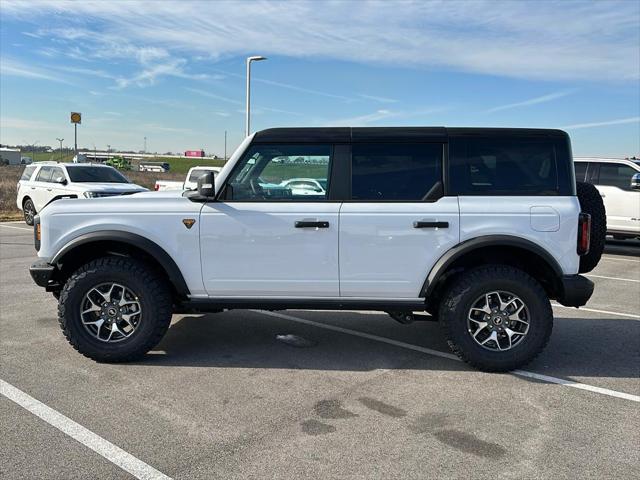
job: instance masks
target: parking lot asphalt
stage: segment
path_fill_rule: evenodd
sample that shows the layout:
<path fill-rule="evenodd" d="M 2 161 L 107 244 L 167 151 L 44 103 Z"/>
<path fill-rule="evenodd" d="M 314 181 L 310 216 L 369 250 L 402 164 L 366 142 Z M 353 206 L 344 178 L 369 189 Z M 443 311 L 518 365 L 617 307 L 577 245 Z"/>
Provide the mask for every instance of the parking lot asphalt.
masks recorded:
<path fill-rule="evenodd" d="M 35 259 L 31 228 L 19 223 L 0 224 L 0 377 L 4 382 L 0 399 L 0 472 L 3 478 L 133 478 L 132 471 L 140 478 L 466 478 L 638 478 L 640 462 L 640 241 L 610 242 L 599 266 L 590 274 L 597 287 L 591 302 L 582 310 L 554 306 L 555 322 L 551 341 L 540 357 L 517 374 L 486 374 L 449 357 L 438 323 L 420 321 L 404 327 L 382 313 L 301 311 L 267 312 L 238 310 L 209 315 L 176 315 L 164 340 L 144 359 L 132 364 L 98 364 L 77 354 L 66 342 L 57 324 L 55 299 L 31 282 L 27 268 Z M 304 339 L 299 347 L 277 337 L 290 334 Z M 11 400 L 13 388 L 28 398 L 21 405 Z"/>

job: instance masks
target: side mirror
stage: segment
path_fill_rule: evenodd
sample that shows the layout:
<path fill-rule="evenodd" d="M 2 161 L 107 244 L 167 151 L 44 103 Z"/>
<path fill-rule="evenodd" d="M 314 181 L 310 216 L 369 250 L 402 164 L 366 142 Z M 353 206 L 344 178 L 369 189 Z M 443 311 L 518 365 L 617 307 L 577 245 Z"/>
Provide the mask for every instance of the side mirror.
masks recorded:
<path fill-rule="evenodd" d="M 200 196 L 206 198 L 211 198 L 215 197 L 215 181 L 213 173 L 209 172 L 198 178 L 197 183 L 197 191 Z"/>
<path fill-rule="evenodd" d="M 58 178 L 54 179 L 54 183 L 56 183 L 62 185 L 66 185 L 67 183 L 67 182 L 66 178 L 62 177 L 56 177 Z"/>
<path fill-rule="evenodd" d="M 631 189 L 636 190 L 640 190 L 640 173 L 636 173 L 632 176 L 631 181 Z"/>

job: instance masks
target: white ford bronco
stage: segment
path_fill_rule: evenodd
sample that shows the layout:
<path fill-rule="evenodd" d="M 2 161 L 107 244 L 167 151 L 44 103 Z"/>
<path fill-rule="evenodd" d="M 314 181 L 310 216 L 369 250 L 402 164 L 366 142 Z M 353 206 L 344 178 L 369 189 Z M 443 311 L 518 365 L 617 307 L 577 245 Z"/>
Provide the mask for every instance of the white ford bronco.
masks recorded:
<path fill-rule="evenodd" d="M 578 274 L 595 268 L 602 252 L 606 222 L 601 199 L 593 185 L 576 184 L 569 138 L 562 130 L 426 128 L 419 128 L 283 128 L 264 130 L 246 138 L 219 174 L 200 176 L 196 191 L 139 193 L 131 196 L 55 202 L 43 209 L 34 221 L 35 246 L 40 260 L 29 269 L 35 282 L 59 298 L 59 321 L 66 338 L 79 352 L 97 361 L 118 362 L 139 358 L 155 346 L 167 331 L 173 313 L 220 311 L 226 309 L 361 309 L 385 311 L 403 324 L 418 317 L 440 320 L 452 350 L 479 370 L 508 371 L 529 362 L 544 348 L 551 334 L 553 319 L 550 298 L 566 306 L 584 306 L 593 292 L 593 282 Z M 292 179 L 312 179 L 324 187 L 312 192 L 289 185 Z"/>

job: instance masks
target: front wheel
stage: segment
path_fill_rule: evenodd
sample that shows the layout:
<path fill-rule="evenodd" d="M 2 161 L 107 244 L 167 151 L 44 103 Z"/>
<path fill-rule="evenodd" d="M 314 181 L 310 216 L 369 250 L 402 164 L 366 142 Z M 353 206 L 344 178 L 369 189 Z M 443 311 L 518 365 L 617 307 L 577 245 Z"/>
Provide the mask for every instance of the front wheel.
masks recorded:
<path fill-rule="evenodd" d="M 134 360 L 142 356 L 154 347 L 164 335 L 170 323 L 172 314 L 172 303 L 171 292 L 166 283 L 152 268 L 132 258 L 120 257 L 104 257 L 88 263 L 72 274 L 59 295 L 59 322 L 65 336 L 74 348 L 87 357 L 102 362 L 121 362 Z"/>
<path fill-rule="evenodd" d="M 540 353 L 547 343 L 552 332 L 553 316 L 549 300 L 544 290 L 538 282 L 523 271 L 512 267 L 496 265 L 476 268 L 461 275 L 443 296 L 439 311 L 439 319 L 445 330 L 449 346 L 462 360 L 483 371 L 502 372 L 516 369 L 528 363 Z"/>

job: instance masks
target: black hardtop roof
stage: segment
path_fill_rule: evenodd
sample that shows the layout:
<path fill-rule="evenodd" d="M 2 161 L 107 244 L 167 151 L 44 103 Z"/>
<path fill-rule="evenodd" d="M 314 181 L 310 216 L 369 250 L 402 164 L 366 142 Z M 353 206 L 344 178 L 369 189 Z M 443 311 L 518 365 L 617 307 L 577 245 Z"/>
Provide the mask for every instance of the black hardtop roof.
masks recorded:
<path fill-rule="evenodd" d="M 565 131 L 554 129 L 508 128 L 451 127 L 294 127 L 286 128 L 272 128 L 256 132 L 254 142 L 268 143 L 285 142 L 302 142 L 306 143 L 317 142 L 351 142 L 418 141 L 447 141 L 449 136 L 511 136 L 566 136 Z"/>

